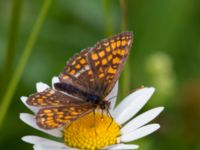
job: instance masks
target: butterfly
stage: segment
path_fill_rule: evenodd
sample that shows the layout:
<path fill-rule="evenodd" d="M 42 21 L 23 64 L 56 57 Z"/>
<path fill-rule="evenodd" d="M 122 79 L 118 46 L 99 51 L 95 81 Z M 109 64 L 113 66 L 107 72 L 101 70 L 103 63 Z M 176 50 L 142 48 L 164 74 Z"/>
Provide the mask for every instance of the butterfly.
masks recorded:
<path fill-rule="evenodd" d="M 74 55 L 66 64 L 64 70 L 60 73 L 59 78 L 59 82 L 54 84 L 55 89 L 49 88 L 41 92 L 36 93 L 29 96 L 27 100 L 27 104 L 32 106 L 39 107 L 39 110 L 36 115 L 36 122 L 39 127 L 46 129 L 50 129 L 62 127 L 91 112 L 98 108 L 102 110 L 109 110 L 110 105 L 110 101 L 107 100 L 106 97 L 111 91 L 118 80 L 123 67 L 131 48 L 133 40 L 133 36 L 132 32 L 124 32 L 105 39 L 98 42 L 92 47 L 87 48 L 83 50 L 79 53 Z"/>

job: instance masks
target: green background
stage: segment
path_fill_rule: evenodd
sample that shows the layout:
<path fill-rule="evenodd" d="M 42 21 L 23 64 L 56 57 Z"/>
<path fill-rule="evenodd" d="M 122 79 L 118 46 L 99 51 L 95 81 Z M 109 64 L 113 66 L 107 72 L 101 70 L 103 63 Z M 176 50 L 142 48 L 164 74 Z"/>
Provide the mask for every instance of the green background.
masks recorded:
<path fill-rule="evenodd" d="M 28 126 L 19 120 L 19 112 L 31 112 L 20 102 L 20 96 L 24 95 L 28 95 L 35 92 L 35 83 L 41 81 L 50 84 L 53 76 L 58 75 L 63 68 L 67 60 L 82 49 L 91 46 L 99 40 L 122 31 L 122 23 L 126 24 L 126 29 L 134 32 L 134 43 L 125 72 L 124 76 L 126 80 L 121 82 L 118 101 L 122 100 L 123 97 L 143 85 L 156 87 L 156 91 L 154 95 L 142 111 L 159 106 L 164 106 L 166 110 L 153 122 L 157 122 L 161 124 L 161 129 L 155 133 L 140 140 L 133 142 L 140 145 L 140 150 L 167 150 L 171 149 L 182 150 L 186 150 L 191 149 L 196 150 L 200 150 L 200 42 L 200 1 L 196 0 L 128 0 L 126 2 L 126 16 L 122 16 L 122 10 L 119 1 L 99 0 L 54 0 L 51 5 L 35 43 L 20 80 L 16 88 L 10 105 L 0 128 L 0 149 L 31 149 L 32 145 L 22 142 L 21 137 L 25 135 L 38 135 L 46 137 L 46 135 Z M 0 107 L 4 99 L 4 95 L 10 82 L 11 77 L 15 76 L 14 71 L 16 70 L 25 46 L 44 1 L 6 0 L 0 0 L 0 80 Z M 130 86 L 128 91 L 122 92 L 128 87 L 122 84 L 128 82 Z"/>

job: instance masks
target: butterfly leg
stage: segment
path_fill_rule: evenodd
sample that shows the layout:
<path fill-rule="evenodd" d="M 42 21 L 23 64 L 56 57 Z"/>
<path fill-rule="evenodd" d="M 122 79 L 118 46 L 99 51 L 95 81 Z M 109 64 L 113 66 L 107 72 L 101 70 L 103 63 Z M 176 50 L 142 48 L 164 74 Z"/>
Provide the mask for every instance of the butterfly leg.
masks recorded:
<path fill-rule="evenodd" d="M 101 109 L 101 119 L 103 119 L 103 109 Z"/>
<path fill-rule="evenodd" d="M 68 129 L 72 124 L 74 122 L 71 122 L 65 126 L 66 130 L 68 130 Z"/>
<path fill-rule="evenodd" d="M 97 136 L 96 127 L 96 123 L 95 112 L 96 114 L 95 109 L 93 109 L 93 113 L 94 123 L 95 132 L 95 136 Z"/>
<path fill-rule="evenodd" d="M 107 113 L 107 114 L 111 119 L 111 121 L 108 127 L 107 126 L 107 131 L 109 129 L 112 124 L 114 120 L 112 116 L 109 111 L 109 109 L 106 109 Z"/>

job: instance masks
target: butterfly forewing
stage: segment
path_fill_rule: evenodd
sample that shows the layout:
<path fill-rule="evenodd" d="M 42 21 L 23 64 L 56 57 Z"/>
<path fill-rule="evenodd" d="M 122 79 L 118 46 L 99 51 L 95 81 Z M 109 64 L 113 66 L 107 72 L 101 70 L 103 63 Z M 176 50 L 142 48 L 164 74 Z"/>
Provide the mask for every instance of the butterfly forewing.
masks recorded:
<path fill-rule="evenodd" d="M 119 34 L 110 38 L 106 39 L 103 40 L 99 42 L 89 51 L 88 55 L 88 59 L 91 67 L 94 73 L 94 75 L 98 77 L 98 82 L 96 86 L 100 86 L 97 88 L 99 89 L 98 93 L 102 93 L 99 95 L 103 95 L 103 97 L 106 97 L 112 89 L 119 77 L 120 73 L 129 53 L 132 43 L 132 33 L 130 32 L 124 32 L 126 33 Z"/>
<path fill-rule="evenodd" d="M 66 106 L 52 107 L 44 108 L 40 109 L 38 113 L 36 115 L 36 121 L 38 126 L 42 128 L 49 129 L 58 128 L 70 123 L 75 120 L 84 115 L 92 111 L 92 109 L 91 105 L 83 104 L 79 104 L 81 105 L 77 105 L 71 106 L 72 105 Z"/>
<path fill-rule="evenodd" d="M 87 59 L 88 51 L 91 49 L 89 48 L 83 50 L 79 53 L 74 55 L 67 63 L 66 67 L 65 67 L 63 72 L 60 73 L 59 77 L 60 81 L 70 85 L 72 85 L 82 91 L 92 93 L 96 92 L 94 89 L 95 84 L 96 86 L 94 75 L 92 70 L 91 69 Z"/>
<path fill-rule="evenodd" d="M 132 42 L 132 32 L 125 32 L 120 34 L 119 34 L 107 39 L 105 39 L 99 42 L 92 47 L 84 50 L 72 57 L 67 63 L 67 65 L 64 70 L 60 75 L 60 80 L 77 88 L 87 93 L 92 93 L 99 96 L 103 98 L 107 96 L 112 89 L 118 79 L 123 66 L 126 59 L 129 53 Z M 71 92 L 67 88 L 66 92 Z"/>
<path fill-rule="evenodd" d="M 80 105 L 78 104 L 82 102 L 81 101 L 71 96 L 69 96 L 63 93 L 53 89 L 47 89 L 42 92 L 39 92 L 32 95 L 28 97 L 27 101 L 25 102 L 28 104 L 32 106 L 43 107 L 56 106 L 73 105 Z"/>

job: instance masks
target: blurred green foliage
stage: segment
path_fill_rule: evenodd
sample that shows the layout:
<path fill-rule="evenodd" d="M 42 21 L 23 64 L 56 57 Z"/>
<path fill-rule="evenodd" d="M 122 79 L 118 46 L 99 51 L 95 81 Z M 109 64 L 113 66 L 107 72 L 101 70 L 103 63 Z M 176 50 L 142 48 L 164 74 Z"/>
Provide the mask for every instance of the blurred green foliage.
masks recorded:
<path fill-rule="evenodd" d="M 161 150 L 175 149 L 186 150 L 191 149 L 196 150 L 200 150 L 200 54 L 200 1 L 194 0 L 170 0 L 166 1 L 152 0 L 149 1 L 145 0 L 135 1 L 127 0 L 127 29 L 134 32 L 135 39 L 131 54 L 129 58 L 131 71 L 131 92 L 142 85 L 147 86 L 153 86 L 158 88 L 155 94 L 144 109 L 164 105 L 165 110 L 156 122 L 161 123 L 161 129 L 152 135 L 135 142 L 140 144 L 141 150 L 150 150 L 148 149 Z M 55 0 L 51 6 L 42 28 L 22 76 L 18 85 L 2 126 L 0 130 L 0 149 L 31 149 L 31 145 L 25 143 L 20 140 L 22 136 L 32 134 L 46 136 L 46 135 L 28 126 L 19 120 L 19 112 L 30 112 L 20 101 L 20 96 L 24 95 L 28 95 L 35 92 L 35 83 L 40 81 L 51 84 L 51 78 L 59 73 L 63 68 L 67 60 L 82 49 L 91 46 L 97 41 L 112 33 L 120 33 L 120 15 L 121 13 L 119 1 L 81 0 Z M 0 0 L 0 7 L 0 87 L 1 89 L 0 94 L 1 102 L 9 81 L 10 77 L 15 69 L 36 19 L 41 8 L 43 1 L 27 1 L 23 0 L 20 7 L 19 24 L 16 47 L 16 51 L 13 51 L 14 56 L 9 59 L 12 63 L 9 64 L 10 69 L 9 73 L 5 74 L 5 67 L 6 55 L 8 47 L 9 31 L 9 23 L 11 18 L 12 6 L 13 0 Z M 6 75 L 6 79 L 2 81 Z"/>

